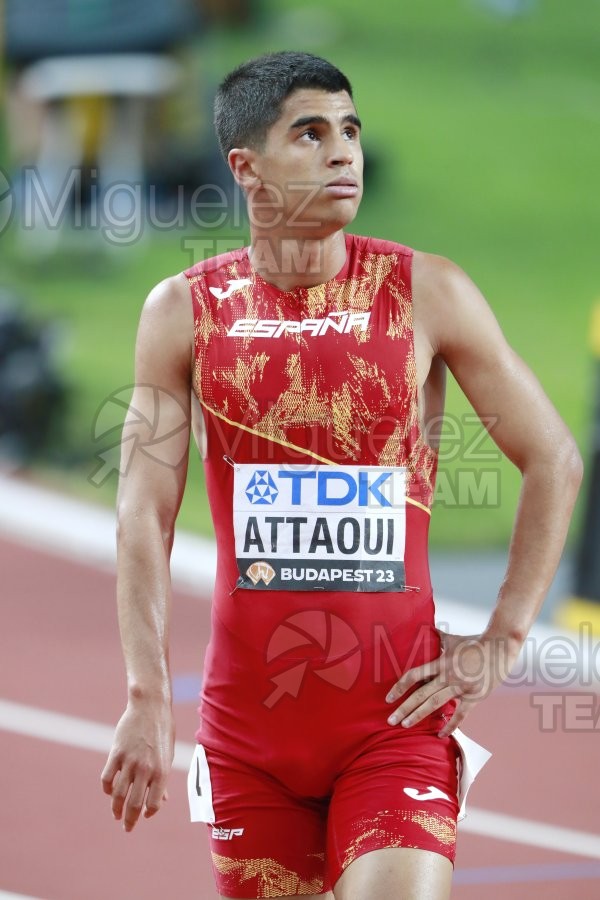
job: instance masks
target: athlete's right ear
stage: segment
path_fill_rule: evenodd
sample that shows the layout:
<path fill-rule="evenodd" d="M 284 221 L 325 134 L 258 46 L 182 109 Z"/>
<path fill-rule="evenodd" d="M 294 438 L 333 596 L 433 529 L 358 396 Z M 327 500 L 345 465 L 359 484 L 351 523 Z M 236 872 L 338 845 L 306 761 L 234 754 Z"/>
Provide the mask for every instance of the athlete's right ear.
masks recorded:
<path fill-rule="evenodd" d="M 256 155 L 250 148 L 234 148 L 228 152 L 228 163 L 236 182 L 246 194 L 260 186 L 262 182 L 256 171 L 255 166 Z"/>

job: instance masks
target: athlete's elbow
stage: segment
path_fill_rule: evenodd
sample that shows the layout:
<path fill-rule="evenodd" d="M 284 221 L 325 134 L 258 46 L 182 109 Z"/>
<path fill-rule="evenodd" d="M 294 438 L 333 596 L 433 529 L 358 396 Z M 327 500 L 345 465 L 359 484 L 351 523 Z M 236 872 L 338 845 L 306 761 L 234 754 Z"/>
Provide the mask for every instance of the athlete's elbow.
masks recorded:
<path fill-rule="evenodd" d="M 565 481 L 575 493 L 578 491 L 582 481 L 584 472 L 584 466 L 582 457 L 578 447 L 573 437 L 570 434 L 562 449 L 561 466 L 562 475 Z"/>
<path fill-rule="evenodd" d="M 145 504 L 133 504 L 124 499 L 117 503 L 116 518 L 116 533 L 117 547 L 122 548 L 127 545 L 138 544 L 153 546 L 159 536 L 166 549 L 170 553 L 174 537 L 174 517 L 163 515 L 157 507 Z"/>
<path fill-rule="evenodd" d="M 583 476 L 583 461 L 577 445 L 569 431 L 552 440 L 548 441 L 545 452 L 540 449 L 537 459 L 532 460 L 531 470 L 539 470 L 540 467 L 544 469 L 544 476 L 546 480 L 550 480 L 561 484 L 563 491 L 576 494 L 580 486 Z M 524 466 L 524 475 L 528 467 Z"/>

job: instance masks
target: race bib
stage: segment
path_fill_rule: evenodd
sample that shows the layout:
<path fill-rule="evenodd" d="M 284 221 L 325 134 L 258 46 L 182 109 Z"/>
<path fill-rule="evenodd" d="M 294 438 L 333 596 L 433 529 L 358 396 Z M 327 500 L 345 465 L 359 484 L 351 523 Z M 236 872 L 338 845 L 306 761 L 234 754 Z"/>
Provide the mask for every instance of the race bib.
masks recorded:
<path fill-rule="evenodd" d="M 404 572 L 406 469 L 397 467 L 259 464 L 235 464 L 233 509 L 236 556 L 239 572 L 238 587 L 260 590 L 286 590 L 372 592 L 404 590 Z"/>

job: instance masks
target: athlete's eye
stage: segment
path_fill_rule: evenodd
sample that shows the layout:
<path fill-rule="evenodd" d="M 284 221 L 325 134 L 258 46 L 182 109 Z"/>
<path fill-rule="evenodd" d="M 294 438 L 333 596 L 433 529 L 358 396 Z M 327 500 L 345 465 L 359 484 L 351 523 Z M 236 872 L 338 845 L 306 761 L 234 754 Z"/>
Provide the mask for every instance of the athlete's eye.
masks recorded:
<path fill-rule="evenodd" d="M 357 127 L 349 126 L 344 131 L 344 135 L 346 138 L 351 140 L 359 138 L 359 133 Z"/>
<path fill-rule="evenodd" d="M 316 131 L 313 129 L 307 129 L 303 134 L 302 136 L 308 137 L 310 141 L 316 140 L 318 139 L 318 135 Z"/>

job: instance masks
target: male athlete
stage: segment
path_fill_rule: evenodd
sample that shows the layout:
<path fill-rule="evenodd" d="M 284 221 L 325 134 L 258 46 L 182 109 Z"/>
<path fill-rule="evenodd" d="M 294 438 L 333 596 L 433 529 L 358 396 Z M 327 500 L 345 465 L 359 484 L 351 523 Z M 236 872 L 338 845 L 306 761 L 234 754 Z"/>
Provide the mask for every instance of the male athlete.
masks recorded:
<path fill-rule="evenodd" d="M 156 385 L 171 405 L 160 404 L 160 433 L 177 432 L 182 407 L 200 410 L 193 429 L 205 447 L 205 470 L 218 547 L 211 639 L 205 664 L 200 731 L 188 781 L 192 819 L 208 823 L 214 873 L 221 898 L 303 897 L 342 900 L 442 900 L 449 897 L 458 813 L 465 794 L 459 782 L 467 740 L 456 729 L 472 707 L 506 676 L 541 605 L 559 560 L 582 470 L 574 440 L 529 370 L 508 346 L 488 306 L 469 278 L 451 262 L 383 240 L 352 236 L 344 230 L 355 217 L 362 193 L 361 127 L 347 78 L 325 60 L 301 53 L 278 53 L 245 63 L 223 81 L 216 100 L 216 131 L 234 177 L 246 196 L 251 226 L 251 247 L 208 259 L 155 287 L 142 310 L 136 353 L 136 383 Z M 166 442 L 164 465 L 138 452 L 120 485 L 118 503 L 118 611 L 128 679 L 128 700 L 101 780 L 126 830 L 160 810 L 173 754 L 174 735 L 168 656 L 170 602 L 169 557 L 185 479 L 188 430 Z M 491 436 L 524 476 L 506 575 L 485 633 L 469 640 L 436 632 L 427 558 L 427 538 L 436 466 L 435 435 L 426 428 L 442 414 L 446 368 L 450 369 L 478 414 L 496 416 Z M 148 442 L 139 412 L 154 420 L 145 391 L 137 389 L 124 433 Z"/>

